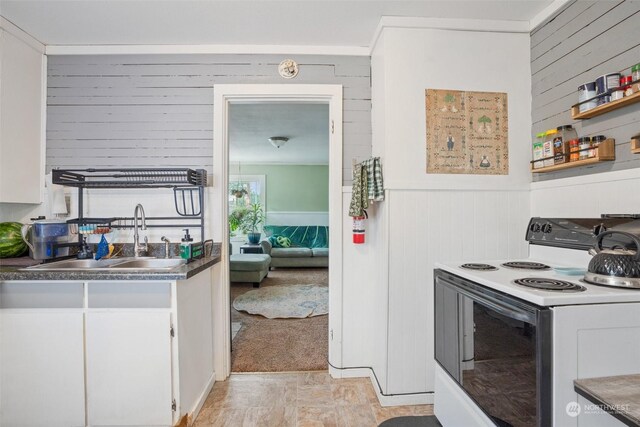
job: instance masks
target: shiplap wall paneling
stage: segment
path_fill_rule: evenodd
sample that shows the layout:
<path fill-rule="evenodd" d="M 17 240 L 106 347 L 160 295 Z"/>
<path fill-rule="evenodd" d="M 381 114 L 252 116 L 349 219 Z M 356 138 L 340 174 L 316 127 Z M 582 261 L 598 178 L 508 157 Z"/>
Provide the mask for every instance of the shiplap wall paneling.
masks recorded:
<path fill-rule="evenodd" d="M 389 198 L 384 202 L 389 204 L 389 268 L 388 285 L 389 289 L 388 322 L 388 393 L 404 393 L 433 391 L 434 378 L 433 339 L 433 271 L 435 262 L 465 261 L 469 262 L 496 259 L 515 259 L 527 257 L 528 251 L 524 235 L 529 219 L 529 192 L 525 190 L 519 191 L 425 191 L 395 190 L 389 192 Z"/>
<path fill-rule="evenodd" d="M 617 214 L 640 214 L 640 199 L 637 195 L 640 187 L 640 169 L 617 171 L 596 175 L 598 179 L 587 182 L 578 182 L 584 178 L 574 177 L 547 182 L 533 183 L 531 193 L 532 216 L 563 217 L 599 217 L 602 213 Z"/>
<path fill-rule="evenodd" d="M 51 56 L 48 65 L 47 132 L 47 169 L 71 167 L 146 167 L 179 166 L 204 168 L 212 172 L 213 108 L 213 84 L 342 84 L 344 91 L 343 117 L 344 139 L 344 161 L 343 182 L 351 183 L 351 158 L 363 159 L 371 156 L 371 106 L 370 61 L 369 57 L 331 56 L 292 56 L 300 65 L 300 74 L 293 80 L 282 79 L 277 72 L 277 66 L 284 57 L 276 55 L 107 55 L 103 56 Z"/>
<path fill-rule="evenodd" d="M 562 10 L 551 20 L 531 33 L 532 109 L 532 135 L 565 124 L 572 124 L 580 136 L 604 135 L 616 139 L 616 161 L 603 163 L 589 168 L 577 168 L 557 172 L 534 175 L 534 181 L 544 180 L 640 167 L 640 156 L 631 154 L 629 147 L 630 137 L 640 131 L 640 104 L 636 104 L 587 120 L 572 120 L 569 108 L 578 101 L 578 86 L 607 73 L 618 72 L 628 75 L 632 66 L 640 62 L 640 1 L 575 1 Z"/>

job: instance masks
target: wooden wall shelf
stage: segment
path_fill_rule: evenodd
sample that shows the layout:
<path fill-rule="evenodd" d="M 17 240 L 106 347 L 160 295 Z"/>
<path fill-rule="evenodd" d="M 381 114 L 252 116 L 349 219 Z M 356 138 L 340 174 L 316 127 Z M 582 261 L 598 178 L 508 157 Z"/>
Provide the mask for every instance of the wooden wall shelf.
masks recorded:
<path fill-rule="evenodd" d="M 605 161 L 611 161 L 615 160 L 615 140 L 610 138 L 601 143 L 598 147 L 594 148 L 596 151 L 595 157 L 586 159 L 578 160 L 572 162 L 568 161 L 564 163 L 538 168 L 533 167 L 533 162 L 531 162 L 531 173 L 539 173 L 550 172 L 599 163 Z M 537 160 L 540 162 L 544 160 Z"/>
<path fill-rule="evenodd" d="M 611 101 L 607 103 L 583 112 L 579 112 L 579 104 L 573 105 L 571 109 L 572 119 L 587 119 L 604 114 L 635 103 L 640 102 L 640 91 L 615 101 Z"/>
<path fill-rule="evenodd" d="M 640 135 L 637 135 L 633 137 L 632 138 L 630 143 L 631 153 L 636 154 L 640 154 Z"/>

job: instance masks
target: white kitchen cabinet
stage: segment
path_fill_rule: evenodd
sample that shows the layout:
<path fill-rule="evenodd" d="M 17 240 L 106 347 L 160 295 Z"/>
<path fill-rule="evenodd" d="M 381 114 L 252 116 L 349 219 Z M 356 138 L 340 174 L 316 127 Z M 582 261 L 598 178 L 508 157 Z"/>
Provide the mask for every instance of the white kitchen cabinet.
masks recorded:
<path fill-rule="evenodd" d="M 173 320 L 171 282 L 137 281 L 87 282 L 85 334 L 86 393 L 88 426 L 169 426 L 173 424 L 172 343 L 171 333 Z"/>
<path fill-rule="evenodd" d="M 208 268 L 187 280 L 85 281 L 0 281 L 0 426 L 48 427 L 105 426 L 173 426 L 186 415 L 195 419 L 214 383 L 213 358 L 212 269 Z"/>
<path fill-rule="evenodd" d="M 65 427 L 85 425 L 84 378 L 82 284 L 52 282 L 44 283 L 0 282 L 0 426 L 38 426 Z"/>
<path fill-rule="evenodd" d="M 168 310 L 152 311 L 112 311 L 108 310 L 96 311 L 90 310 L 86 316 L 87 415 L 90 426 L 167 426 L 172 425 L 171 339 L 170 334 L 171 314 Z"/>
<path fill-rule="evenodd" d="M 44 54 L 44 46 L 4 19 L 0 18 L 0 202 L 15 203 L 40 203 L 44 181 L 44 127 L 45 119 L 44 108 L 46 96 L 46 58 Z"/>

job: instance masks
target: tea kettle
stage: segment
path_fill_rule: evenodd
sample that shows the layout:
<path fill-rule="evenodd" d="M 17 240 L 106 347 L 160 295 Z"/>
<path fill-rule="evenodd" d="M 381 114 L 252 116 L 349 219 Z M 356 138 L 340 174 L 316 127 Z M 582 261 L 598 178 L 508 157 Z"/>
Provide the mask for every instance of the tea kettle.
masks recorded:
<path fill-rule="evenodd" d="M 600 285 L 623 287 L 640 288 L 640 239 L 635 235 L 630 233 L 612 230 L 601 233 L 598 236 L 595 247 L 589 251 L 593 256 L 588 266 L 588 271 L 584 278 L 587 282 Z M 602 244 L 603 238 L 615 234 L 623 235 L 630 239 L 636 246 L 635 250 L 624 248 L 603 249 Z"/>
<path fill-rule="evenodd" d="M 54 220 L 47 220 L 42 217 L 32 219 L 34 223 L 24 225 L 21 230 L 22 237 L 29 248 L 31 258 L 35 260 L 45 260 L 68 255 L 69 247 L 57 247 L 57 244 L 67 243 L 69 231 L 67 223 L 62 221 Z"/>

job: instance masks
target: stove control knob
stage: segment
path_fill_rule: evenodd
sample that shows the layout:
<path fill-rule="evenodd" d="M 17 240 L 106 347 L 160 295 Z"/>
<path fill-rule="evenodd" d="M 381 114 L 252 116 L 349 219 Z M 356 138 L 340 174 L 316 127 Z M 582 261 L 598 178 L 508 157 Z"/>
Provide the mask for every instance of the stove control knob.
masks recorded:
<path fill-rule="evenodd" d="M 540 231 L 541 227 L 539 223 L 532 223 L 530 227 L 530 231 L 534 233 L 536 233 Z"/>
<path fill-rule="evenodd" d="M 552 225 L 547 223 L 548 224 L 544 224 L 541 229 L 543 233 L 550 233 L 552 230 Z"/>
<path fill-rule="evenodd" d="M 605 225 L 601 224 L 594 226 L 593 231 L 593 235 L 596 236 L 606 231 L 607 231 L 607 229 Z"/>

